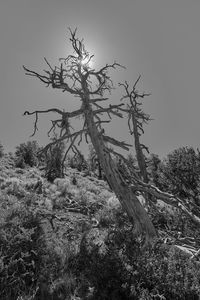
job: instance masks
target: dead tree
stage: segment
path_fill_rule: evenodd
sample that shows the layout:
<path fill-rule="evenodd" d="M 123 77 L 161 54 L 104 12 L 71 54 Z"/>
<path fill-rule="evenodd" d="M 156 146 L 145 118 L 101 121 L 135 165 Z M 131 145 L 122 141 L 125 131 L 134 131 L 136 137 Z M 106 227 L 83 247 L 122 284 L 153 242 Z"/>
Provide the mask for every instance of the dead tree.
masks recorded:
<path fill-rule="evenodd" d="M 190 207 L 191 203 L 186 203 L 172 194 L 164 193 L 154 186 L 141 180 L 136 174 L 131 176 L 131 182 L 127 182 L 119 171 L 112 155 L 118 156 L 123 160 L 125 158 L 112 147 L 119 147 L 125 150 L 129 150 L 129 146 L 126 142 L 121 142 L 112 137 L 106 135 L 103 124 L 111 122 L 111 114 L 122 118 L 123 104 L 104 106 L 100 105 L 109 99 L 103 96 L 107 90 L 110 93 L 113 87 L 108 71 L 121 66 L 117 63 L 107 64 L 99 70 L 91 69 L 90 64 L 92 57 L 85 49 L 83 42 L 76 37 L 76 29 L 73 33 L 70 29 L 70 39 L 74 52 L 66 58 L 60 60 L 60 65 L 53 68 L 47 60 L 45 60 L 49 68 L 41 74 L 24 67 L 26 74 L 37 78 L 43 83 L 53 88 L 61 90 L 79 98 L 81 105 L 79 109 L 71 112 L 68 112 L 55 108 L 45 110 L 25 111 L 24 115 L 35 115 L 34 129 L 33 136 L 37 130 L 38 116 L 45 113 L 54 112 L 60 117 L 52 121 L 52 125 L 48 133 L 55 129 L 59 130 L 60 134 L 57 140 L 51 142 L 43 148 L 44 152 L 49 150 L 54 145 L 64 140 L 69 143 L 64 159 L 72 148 L 74 152 L 84 137 L 88 143 L 88 136 L 93 145 L 99 159 L 102 168 L 107 178 L 109 184 L 121 203 L 131 222 L 134 224 L 135 232 L 140 233 L 145 233 L 146 241 L 150 241 L 158 235 L 147 213 L 141 204 L 137 197 L 138 191 L 144 195 L 147 193 L 153 196 L 151 205 L 155 206 L 154 199 L 161 199 L 166 203 L 176 207 L 192 220 L 200 226 L 200 211 L 199 207 Z M 70 120 L 80 116 L 83 121 L 82 126 L 79 131 L 70 130 Z M 110 119 L 103 119 L 105 113 Z"/>
<path fill-rule="evenodd" d="M 26 111 L 23 115 L 35 115 L 34 131 L 33 136 L 38 129 L 37 124 L 39 114 L 54 112 L 59 115 L 58 119 L 52 121 L 52 126 L 49 132 L 57 127 L 60 131 L 60 136 L 57 140 L 50 143 L 42 150 L 47 151 L 54 144 L 64 140 L 69 141 L 69 146 L 65 154 L 65 158 L 70 149 L 76 149 L 75 143 L 80 144 L 84 136 L 87 142 L 89 137 L 96 152 L 102 168 L 110 185 L 121 203 L 122 206 L 129 217 L 130 221 L 134 224 L 135 232 L 140 233 L 145 233 L 146 241 L 151 241 L 157 234 L 155 229 L 147 213 L 138 199 L 133 188 L 127 184 L 123 177 L 120 173 L 113 159 L 113 154 L 120 157 L 123 156 L 113 149 L 113 147 L 119 147 L 125 150 L 129 150 L 129 145 L 125 142 L 116 140 L 115 138 L 106 135 L 104 128 L 102 127 L 104 123 L 110 123 L 112 115 L 123 117 L 119 110 L 124 104 L 104 106 L 101 104 L 109 99 L 104 96 L 106 92 L 111 92 L 113 85 L 112 81 L 107 72 L 111 69 L 115 69 L 121 67 L 118 63 L 108 64 L 97 70 L 91 68 L 90 63 L 93 57 L 86 50 L 82 40 L 77 39 L 76 31 L 70 31 L 70 40 L 73 50 L 73 54 L 61 59 L 60 60 L 59 66 L 52 67 L 49 62 L 45 59 L 48 68 L 42 75 L 23 66 L 26 74 L 37 78 L 43 83 L 55 89 L 59 89 L 72 95 L 79 98 L 81 105 L 78 110 L 71 112 L 66 112 L 56 108 L 44 110 L 37 110 L 33 112 Z M 78 131 L 74 132 L 69 131 L 70 124 L 70 120 L 76 117 L 82 117 L 83 121 L 82 128 Z M 109 119 L 102 119 L 106 113 Z"/>
<path fill-rule="evenodd" d="M 196 224 L 200 225 L 200 210 L 197 205 L 192 203 L 188 203 L 183 201 L 179 198 L 171 194 L 163 192 L 156 187 L 149 184 L 149 181 L 146 164 L 145 157 L 143 152 L 144 150 L 149 153 L 148 147 L 140 142 L 140 137 L 144 132 L 143 125 L 148 123 L 151 119 L 149 114 L 144 113 L 141 107 L 142 104 L 140 100 L 147 96 L 151 94 L 144 93 L 140 93 L 136 90 L 136 86 L 139 81 L 141 77 L 140 75 L 130 91 L 129 85 L 125 80 L 125 83 L 120 83 L 119 86 L 122 86 L 125 90 L 125 95 L 121 99 L 121 101 L 129 100 L 127 104 L 126 103 L 126 108 L 120 107 L 119 106 L 119 110 L 125 112 L 128 116 L 128 125 L 130 133 L 134 135 L 134 139 L 135 145 L 136 155 L 142 179 L 142 181 L 133 175 L 131 176 L 132 180 L 132 185 L 133 189 L 141 193 L 145 196 L 149 206 L 154 206 L 158 199 L 160 199 L 167 204 L 171 205 L 179 209 Z"/>
<path fill-rule="evenodd" d="M 144 132 L 143 125 L 144 123 L 148 123 L 149 120 L 151 120 L 149 115 L 143 112 L 142 108 L 141 107 L 142 103 L 140 101 L 143 97 L 150 95 L 145 93 L 141 94 L 140 95 L 136 89 L 136 85 L 140 79 L 140 75 L 134 84 L 131 92 L 129 89 L 129 85 L 125 80 L 125 83 L 120 83 L 119 85 L 124 87 L 125 91 L 125 95 L 120 99 L 123 100 L 127 100 L 126 107 L 125 109 L 120 109 L 123 110 L 128 114 L 128 123 L 129 131 L 131 135 L 134 135 L 134 140 L 136 155 L 137 160 L 140 171 L 141 177 L 144 182 L 148 183 L 149 179 L 148 176 L 146 163 L 145 158 L 145 156 L 143 152 L 145 150 L 148 154 L 149 152 L 148 147 L 141 143 L 140 141 L 140 137 Z"/>

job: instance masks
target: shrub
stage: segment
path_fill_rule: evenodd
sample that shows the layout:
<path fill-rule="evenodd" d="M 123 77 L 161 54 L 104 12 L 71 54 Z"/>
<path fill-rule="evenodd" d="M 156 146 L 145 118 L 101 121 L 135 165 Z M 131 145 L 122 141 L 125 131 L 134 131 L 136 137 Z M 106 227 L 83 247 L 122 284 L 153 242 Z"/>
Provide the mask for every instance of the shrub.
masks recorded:
<path fill-rule="evenodd" d="M 74 292 L 76 285 L 76 278 L 68 272 L 67 265 L 68 258 L 75 253 L 69 247 L 63 240 L 50 235 L 45 236 L 42 225 L 41 218 L 46 217 L 40 214 L 40 210 L 36 209 L 29 200 L 32 201 L 34 194 L 27 197 L 25 205 L 21 205 L 14 209 L 9 209 L 4 218 L 1 218 L 0 231 L 0 243 L 1 247 L 0 262 L 0 299 L 5 300 L 31 299 L 38 300 L 42 300 L 51 299 L 56 300 L 70 298 Z M 39 197 L 35 194 L 35 203 Z"/>
<path fill-rule="evenodd" d="M 4 148 L 1 142 L 0 143 L 0 158 L 3 157 L 4 153 Z"/>
<path fill-rule="evenodd" d="M 177 300 L 186 299 L 199 299 L 200 293 L 200 284 L 199 280 L 200 276 L 199 263 L 189 260 L 184 253 L 174 247 L 166 245 L 158 240 L 154 243 L 153 247 L 144 249 L 141 246 L 140 239 L 135 237 L 130 226 L 122 226 L 121 228 L 117 227 L 109 231 L 104 241 L 104 251 L 102 251 L 102 242 L 94 244 L 94 240 L 97 234 L 89 239 L 86 234 L 83 238 L 80 247 L 80 252 L 72 260 L 69 268 L 78 279 L 81 273 L 82 283 L 84 288 L 79 296 L 86 300 L 91 289 L 93 291 L 90 300 L 113 299 L 135 300 L 160 299 L 173 299 Z"/>
<path fill-rule="evenodd" d="M 19 209 L 11 210 L 11 211 L 0 226 L 1 261 L 0 274 L 0 299 L 16 300 L 18 296 L 29 293 L 29 290 L 32 291 L 36 288 L 37 283 L 42 264 L 42 257 L 44 250 L 44 245 L 43 232 L 37 215 L 20 207 Z"/>
<path fill-rule="evenodd" d="M 80 151 L 78 152 L 73 156 L 68 156 L 68 160 L 67 165 L 72 168 L 75 169 L 77 169 L 79 171 L 83 171 L 88 170 L 88 164 L 83 154 Z"/>
<path fill-rule="evenodd" d="M 21 155 L 19 158 L 18 156 L 15 162 L 16 169 L 17 168 L 19 168 L 24 169 L 26 166 L 24 159 Z"/>
<path fill-rule="evenodd" d="M 148 171 L 150 179 L 151 179 L 156 186 L 159 186 L 159 172 L 158 172 L 161 161 L 158 155 L 154 154 L 153 155 L 152 153 L 148 159 L 147 166 L 148 164 Z"/>
<path fill-rule="evenodd" d="M 38 162 L 37 153 L 39 150 L 40 149 L 38 143 L 35 141 L 29 141 L 26 143 L 21 143 L 18 147 L 17 145 L 15 153 L 16 157 L 16 167 L 24 168 L 26 164 L 32 167 L 37 165 Z"/>
<path fill-rule="evenodd" d="M 197 154 L 192 147 L 188 148 L 189 147 L 182 147 L 171 152 L 163 162 L 159 164 L 159 168 L 158 170 L 159 176 L 157 179 L 157 183 L 161 188 L 165 190 L 169 190 L 173 193 L 178 195 L 179 197 L 186 198 L 193 198 L 198 206 L 200 202 L 198 198 L 198 191 L 200 168 L 200 156 L 198 152 Z"/>
<path fill-rule="evenodd" d="M 26 192 L 22 181 L 15 177 L 9 179 L 6 179 L 4 182 L 1 187 L 3 191 L 4 189 L 8 195 L 12 195 L 16 196 L 20 198 L 24 197 L 26 194 Z"/>
<path fill-rule="evenodd" d="M 69 194 L 70 194 L 71 188 L 72 190 L 72 185 L 69 179 L 70 178 L 66 178 L 58 179 L 58 178 L 54 180 L 54 184 L 57 186 L 57 190 L 60 192 L 60 196 L 66 197 L 65 196 Z"/>
<path fill-rule="evenodd" d="M 62 178 L 63 176 L 63 162 L 62 164 L 64 154 L 65 144 L 62 142 L 58 143 L 60 144 L 56 144 L 51 147 L 47 153 L 45 159 L 46 171 L 45 176 L 49 182 L 53 182 L 56 178 Z"/>

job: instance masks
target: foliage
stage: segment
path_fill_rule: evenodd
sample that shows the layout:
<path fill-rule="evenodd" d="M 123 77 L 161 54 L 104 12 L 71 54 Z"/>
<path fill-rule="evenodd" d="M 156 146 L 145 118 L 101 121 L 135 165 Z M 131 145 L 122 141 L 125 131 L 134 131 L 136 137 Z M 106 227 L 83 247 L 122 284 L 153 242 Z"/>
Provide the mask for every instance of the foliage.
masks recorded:
<path fill-rule="evenodd" d="M 147 163 L 148 167 L 148 171 L 150 178 L 156 186 L 159 186 L 159 171 L 158 173 L 160 162 L 161 164 L 161 161 L 158 155 L 156 154 L 151 154 L 149 158 L 148 159 Z"/>
<path fill-rule="evenodd" d="M 199 299 L 200 293 L 200 286 L 199 279 L 200 273 L 198 264 L 189 260 L 185 255 L 175 248 L 169 248 L 158 241 L 155 242 L 154 246 L 150 249 L 142 249 L 139 240 L 135 238 L 130 228 L 118 228 L 110 230 L 105 241 L 106 248 L 102 249 L 102 244 L 94 245 L 92 240 L 83 239 L 78 256 L 74 258 L 71 266 L 77 277 L 80 275 L 85 278 L 85 293 L 83 296 L 83 300 L 92 288 L 93 294 L 90 299 L 152 299 Z"/>
<path fill-rule="evenodd" d="M 0 229 L 0 243 L 1 247 L 0 260 L 0 299 L 9 300 L 27 299 L 42 300 L 51 299 L 53 300 L 64 299 L 71 296 L 75 288 L 76 279 L 65 269 L 68 257 L 73 253 L 68 245 L 62 239 L 58 239 L 54 236 L 47 238 L 41 220 L 45 217 L 41 215 L 42 209 L 36 208 L 36 204 L 40 199 L 36 194 L 32 194 L 24 199 L 24 204 L 13 205 L 1 220 Z"/>
<path fill-rule="evenodd" d="M 200 202 L 198 198 L 198 191 L 200 168 L 200 154 L 195 152 L 195 150 L 191 147 L 183 147 L 173 151 L 172 153 L 168 154 L 167 158 L 163 162 L 159 164 L 158 173 L 159 177 L 156 179 L 158 186 L 165 190 L 168 190 L 182 198 L 193 198 L 198 206 Z"/>
<path fill-rule="evenodd" d="M 134 170 L 137 166 L 137 159 L 132 155 L 134 154 L 129 153 L 127 157 L 127 161 L 128 165 L 130 168 L 134 168 Z"/>
<path fill-rule="evenodd" d="M 15 153 L 16 157 L 16 167 L 24 168 L 27 164 L 28 165 L 32 167 L 37 165 L 38 161 L 37 152 L 41 149 L 36 141 L 29 141 L 26 143 L 21 143 L 18 147 L 17 145 Z"/>
<path fill-rule="evenodd" d="M 63 160 L 65 147 L 65 143 L 63 142 L 59 142 L 61 143 L 57 143 L 51 147 L 47 153 L 46 152 L 45 163 L 46 167 L 45 176 L 49 182 L 53 182 L 56 178 L 62 178 L 63 176 Z"/>
<path fill-rule="evenodd" d="M 30 290 L 34 290 L 37 284 L 38 276 L 40 272 L 42 264 L 42 257 L 44 250 L 44 242 L 42 229 L 37 215 L 36 215 L 30 211 L 25 210 L 25 208 L 20 207 L 17 209 L 12 209 L 3 222 L 0 227 L 0 233 L 1 255 L 0 260 L 1 264 L 0 271 L 0 286 L 1 284 L 0 295 L 1 299 L 15 299 L 19 296 L 26 293 Z"/>
<path fill-rule="evenodd" d="M 79 151 L 73 156 L 70 156 L 68 157 L 68 161 L 67 165 L 72 168 L 75 169 L 77 169 L 79 171 L 83 171 L 88 170 L 88 164 L 83 154 Z"/>
<path fill-rule="evenodd" d="M 4 153 L 4 148 L 1 142 L 0 143 L 0 158 L 3 157 Z"/>
<path fill-rule="evenodd" d="M 22 182 L 17 178 L 16 177 L 12 177 L 5 180 L 4 181 L 1 186 L 1 189 L 5 191 L 8 195 L 13 195 L 19 197 L 17 198 L 21 198 L 25 196 L 26 194 L 26 192 Z"/>
<path fill-rule="evenodd" d="M 12 160 L 4 158 L 6 165 L 2 164 L 2 176 L 0 180 L 0 252 L 0 299 L 11 300 L 80 299 L 91 300 L 122 299 L 126 300 L 189 299 L 200 299 L 200 274 L 198 261 L 189 259 L 185 255 L 172 245 L 177 243 L 178 236 L 194 236 L 195 248 L 200 248 L 200 230 L 182 214 L 177 211 L 170 211 L 165 206 L 159 211 L 151 209 L 149 213 L 154 225 L 162 238 L 156 240 L 152 248 L 141 248 L 141 237 L 136 237 L 133 232 L 132 227 L 121 207 L 117 198 L 109 191 L 105 182 L 93 177 L 82 177 L 83 173 L 70 169 L 66 170 L 68 176 L 64 178 L 57 178 L 52 185 L 41 177 L 42 172 L 36 168 L 26 169 L 21 172 L 13 167 Z M 156 156 L 156 162 L 149 166 L 149 172 L 160 172 L 160 163 Z M 38 180 L 42 180 L 41 195 L 36 194 L 36 188 Z M 170 243 L 162 243 L 169 236 Z M 48 202 L 57 204 L 50 208 Z M 75 175 L 76 185 L 71 184 Z"/>

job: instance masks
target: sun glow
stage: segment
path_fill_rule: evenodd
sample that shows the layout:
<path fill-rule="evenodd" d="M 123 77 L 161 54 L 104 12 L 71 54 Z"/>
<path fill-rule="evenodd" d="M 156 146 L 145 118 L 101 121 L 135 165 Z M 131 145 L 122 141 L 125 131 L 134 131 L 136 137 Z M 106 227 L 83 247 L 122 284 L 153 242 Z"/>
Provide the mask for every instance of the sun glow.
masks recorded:
<path fill-rule="evenodd" d="M 93 65 L 92 57 L 86 57 L 88 56 L 84 57 L 83 60 L 82 58 L 80 62 L 83 67 L 86 68 L 92 69 Z"/>

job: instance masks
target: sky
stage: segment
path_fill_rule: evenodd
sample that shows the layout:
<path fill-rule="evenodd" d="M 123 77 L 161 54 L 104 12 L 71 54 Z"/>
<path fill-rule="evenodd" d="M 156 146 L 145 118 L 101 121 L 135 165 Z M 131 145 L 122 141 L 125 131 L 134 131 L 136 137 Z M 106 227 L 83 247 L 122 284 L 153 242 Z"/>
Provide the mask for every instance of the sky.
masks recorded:
<path fill-rule="evenodd" d="M 200 141 L 200 102 L 199 98 L 200 90 L 200 0 L 192 0 L 79 0 L 0 0 L 0 140 L 6 151 L 14 151 L 16 146 L 28 140 L 33 131 L 34 118 L 22 116 L 25 110 L 46 109 L 56 107 L 70 111 L 78 108 L 80 104 L 78 99 L 64 93 L 46 87 L 37 80 L 25 75 L 22 65 L 39 72 L 46 68 L 44 56 L 54 65 L 60 57 L 65 57 L 71 53 L 68 28 L 78 28 L 78 36 L 84 39 L 85 47 L 94 55 L 94 63 L 97 67 L 116 61 L 127 67 L 111 73 L 116 88 L 110 97 L 112 102 L 118 104 L 124 91 L 118 87 L 118 83 L 127 80 L 132 86 L 140 74 L 141 78 L 138 89 L 152 94 L 144 100 L 143 110 L 154 119 L 148 125 L 144 127 L 145 133 L 142 137 L 142 142 L 149 147 L 150 153 L 155 153 L 163 157 L 173 150 L 183 146 L 199 147 Z M 133 143 L 132 137 L 128 135 L 126 119 L 115 119 L 109 128 L 109 134 L 118 139 L 126 140 Z M 47 131 L 53 116 L 41 116 L 38 126 L 39 130 L 33 139 L 44 145 L 48 142 Z"/>

